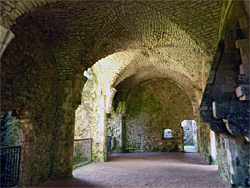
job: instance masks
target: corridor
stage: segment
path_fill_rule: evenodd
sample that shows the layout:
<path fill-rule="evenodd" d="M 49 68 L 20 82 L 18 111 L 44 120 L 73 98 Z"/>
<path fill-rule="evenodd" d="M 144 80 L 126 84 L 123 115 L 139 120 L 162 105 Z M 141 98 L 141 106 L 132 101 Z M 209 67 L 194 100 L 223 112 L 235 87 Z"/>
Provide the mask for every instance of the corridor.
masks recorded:
<path fill-rule="evenodd" d="M 0 26 L 1 98 L 0 125 L 1 149 L 5 150 L 6 155 L 2 160 L 6 166 L 1 171 L 0 187 L 33 187 L 37 186 L 48 187 L 180 187 L 190 188 L 211 187 L 250 187 L 249 153 L 250 149 L 250 56 L 249 44 L 250 0 L 84 0 L 0 0 Z M 73 171 L 72 166 L 91 160 L 93 162 Z M 11 152 L 16 148 L 20 148 L 14 158 Z M 210 161 L 219 167 L 207 165 L 204 161 Z M 185 121 L 189 122 L 187 127 L 181 124 Z M 49 181 L 54 179 L 63 181 Z"/>
<path fill-rule="evenodd" d="M 220 177 L 215 166 L 208 165 L 202 158 L 199 153 L 125 153 L 121 154 L 113 154 L 108 157 L 108 163 L 93 163 L 76 169 L 73 173 L 74 178 L 60 181 L 59 180 L 53 181 L 50 180 L 45 183 L 39 185 L 38 187 L 131 187 L 170 187 L 174 188 L 176 187 L 191 188 L 198 187 L 196 188 L 209 187 L 216 188 L 229 187 Z"/>

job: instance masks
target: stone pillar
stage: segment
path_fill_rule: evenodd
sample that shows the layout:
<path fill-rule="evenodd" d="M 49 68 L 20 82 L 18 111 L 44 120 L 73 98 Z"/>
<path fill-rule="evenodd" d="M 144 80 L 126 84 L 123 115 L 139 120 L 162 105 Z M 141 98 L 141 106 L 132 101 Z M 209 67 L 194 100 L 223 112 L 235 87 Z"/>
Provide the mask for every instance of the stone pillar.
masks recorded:
<path fill-rule="evenodd" d="M 92 149 L 96 151 L 96 161 L 99 162 L 105 162 L 107 159 L 107 130 L 105 122 L 106 122 L 105 117 L 106 119 L 105 104 L 106 98 L 105 96 L 101 96 L 99 101 L 100 101 L 99 105 L 100 105 L 97 112 L 98 118 L 99 118 L 97 128 L 98 126 L 98 128 L 95 134 L 94 132 L 93 143 L 94 141 L 93 145 L 96 146 Z"/>
<path fill-rule="evenodd" d="M 0 60 L 6 48 L 15 36 L 10 30 L 0 25 Z"/>
<path fill-rule="evenodd" d="M 60 103 L 60 107 L 57 112 L 58 114 L 58 120 L 56 128 L 55 145 L 55 153 L 54 168 L 52 177 L 56 179 L 62 179 L 72 177 L 73 158 L 74 136 L 74 120 L 75 122 L 74 113 L 75 113 L 73 105 L 73 89 L 72 84 L 73 84 L 72 80 L 67 80 L 64 84 L 64 82 L 59 83 L 64 86 L 64 93 L 62 102 L 62 106 Z"/>

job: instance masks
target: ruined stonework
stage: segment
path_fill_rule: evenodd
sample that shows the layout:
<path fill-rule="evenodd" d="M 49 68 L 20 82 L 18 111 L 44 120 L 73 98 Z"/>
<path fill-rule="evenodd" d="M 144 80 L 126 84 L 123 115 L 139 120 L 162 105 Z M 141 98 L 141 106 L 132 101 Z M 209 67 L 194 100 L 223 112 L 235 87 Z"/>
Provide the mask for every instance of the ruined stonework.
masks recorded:
<path fill-rule="evenodd" d="M 193 115 L 192 106 L 187 95 L 177 86 L 166 80 L 157 80 L 148 81 L 136 87 L 131 93 L 127 101 L 125 133 L 126 135 L 126 151 L 131 152 L 140 152 L 171 151 L 183 151 L 183 132 L 181 126 L 181 122 L 186 119 L 192 119 Z M 173 138 L 164 138 L 164 129 L 171 129 L 172 131 Z"/>
<path fill-rule="evenodd" d="M 249 171 L 250 149 L 249 137 L 250 133 L 249 88 L 249 72 L 250 68 L 249 63 L 249 16 L 246 9 L 248 8 L 242 3 L 238 3 L 233 6 L 230 15 L 230 20 L 224 40 L 220 43 L 217 54 L 214 60 L 212 67 L 213 74 L 210 74 L 210 78 L 205 90 L 202 103 L 200 108 L 202 121 L 208 122 L 209 128 L 216 133 L 216 140 L 215 138 L 217 154 L 216 159 L 216 164 L 218 164 L 218 170 L 223 179 L 233 186 L 246 187 L 250 186 L 249 181 L 250 175 Z M 207 154 L 210 152 L 204 152 Z"/>
<path fill-rule="evenodd" d="M 113 153 L 120 152 L 126 152 L 125 145 L 125 131 L 124 133 L 126 119 L 125 115 L 126 107 L 126 102 L 124 101 L 119 101 L 118 105 L 114 110 L 114 106 L 113 105 L 113 110 L 109 116 L 108 114 L 107 121 L 108 136 L 111 136 L 111 152 L 115 152 Z"/>
<path fill-rule="evenodd" d="M 102 162 L 107 160 L 107 136 L 112 136 L 111 147 L 113 152 L 183 151 L 181 121 L 188 118 L 197 120 L 198 126 L 198 149 L 205 159 L 211 162 L 210 129 L 216 134 L 217 157 L 215 162 L 222 177 L 231 185 L 245 187 L 249 186 L 249 70 L 249 1 L 178 0 L 154 1 L 150 0 L 136 1 L 128 1 L 118 0 L 114 1 L 32 0 L 1 0 L 0 5 L 0 33 L 1 83 L 1 123 L 3 131 L 18 127 L 18 134 L 13 134 L 18 140 L 15 144 L 22 144 L 22 153 L 20 186 L 33 186 L 50 178 L 57 179 L 72 177 L 74 138 L 93 138 L 92 160 Z M 162 139 L 164 128 L 171 128 L 174 138 Z M 13 144 L 12 136 L 8 143 Z"/>
<path fill-rule="evenodd" d="M 42 34 L 36 26 L 31 21 L 25 20 L 20 20 L 20 24 L 14 26 L 12 30 L 15 35 L 15 37 L 3 55 L 1 62 L 1 89 L 2 93 L 1 100 L 1 115 L 6 115 L 7 112 L 11 111 L 15 111 L 15 116 L 20 122 L 20 126 L 23 135 L 22 142 L 21 178 L 20 181 L 20 185 L 35 185 L 40 182 L 45 180 L 51 175 L 53 167 L 53 159 L 55 148 L 55 138 L 54 138 L 56 122 L 56 93 L 57 89 L 56 85 L 58 81 L 58 74 L 54 58 L 45 41 Z"/>

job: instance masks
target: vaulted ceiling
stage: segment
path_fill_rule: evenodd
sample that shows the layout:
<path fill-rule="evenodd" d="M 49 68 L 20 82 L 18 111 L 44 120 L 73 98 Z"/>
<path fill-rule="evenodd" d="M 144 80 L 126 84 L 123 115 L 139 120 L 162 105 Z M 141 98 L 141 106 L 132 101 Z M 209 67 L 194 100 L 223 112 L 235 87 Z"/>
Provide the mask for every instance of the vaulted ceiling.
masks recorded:
<path fill-rule="evenodd" d="M 118 72 L 119 76 L 114 84 L 117 85 L 124 80 L 128 78 L 137 80 L 134 84 L 138 83 L 144 80 L 156 77 L 167 77 L 183 85 L 201 87 L 201 75 L 202 75 L 204 59 L 210 59 L 215 53 L 218 44 L 221 24 L 221 18 L 223 10 L 223 1 L 185 0 L 178 0 L 154 1 L 150 0 L 140 1 L 131 1 L 109 0 L 105 1 L 51 0 L 6 0 L 1 3 L 1 25 L 11 29 L 15 34 L 15 24 L 24 23 L 33 23 L 41 31 L 53 53 L 57 63 L 59 71 L 63 71 L 65 75 L 69 71 L 69 67 L 84 67 L 80 70 L 75 68 L 74 72 L 81 71 L 89 67 L 99 60 L 109 55 L 120 52 L 120 58 L 132 59 L 129 54 L 138 53 L 135 51 L 140 50 L 144 57 L 133 64 L 126 63 L 125 69 Z M 118 62 L 119 58 L 114 62 Z"/>

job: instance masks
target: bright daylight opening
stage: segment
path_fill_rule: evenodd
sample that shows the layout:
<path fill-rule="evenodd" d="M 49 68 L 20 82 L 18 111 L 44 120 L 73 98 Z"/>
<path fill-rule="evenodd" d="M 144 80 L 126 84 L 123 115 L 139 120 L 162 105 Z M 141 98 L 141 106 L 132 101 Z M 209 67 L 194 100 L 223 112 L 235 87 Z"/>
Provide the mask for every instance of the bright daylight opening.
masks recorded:
<path fill-rule="evenodd" d="M 198 152 L 197 147 L 197 124 L 195 120 L 184 120 L 181 124 L 181 125 L 183 128 L 183 132 L 184 148 L 184 152 Z"/>

